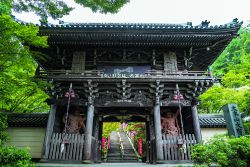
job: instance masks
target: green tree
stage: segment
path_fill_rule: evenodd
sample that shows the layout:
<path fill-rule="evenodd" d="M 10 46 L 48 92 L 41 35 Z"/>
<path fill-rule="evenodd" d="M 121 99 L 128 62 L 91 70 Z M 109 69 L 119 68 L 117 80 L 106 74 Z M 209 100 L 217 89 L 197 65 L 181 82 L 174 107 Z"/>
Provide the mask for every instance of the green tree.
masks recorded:
<path fill-rule="evenodd" d="M 216 60 L 212 65 L 213 73 L 217 76 L 221 76 L 225 74 L 232 68 L 236 65 L 238 65 L 245 61 L 247 61 L 246 57 L 250 57 L 246 55 L 250 53 L 250 32 L 249 28 L 245 27 L 243 27 L 239 32 L 240 36 L 233 40 L 231 42 L 222 53 Z M 248 61 L 249 63 L 249 58 Z"/>
<path fill-rule="evenodd" d="M 39 28 L 32 24 L 28 25 L 23 25 L 16 22 L 11 15 L 13 10 L 19 12 L 27 12 L 34 11 L 41 19 L 41 23 L 47 23 L 48 16 L 54 18 L 52 19 L 60 18 L 64 15 L 68 14 L 73 8 L 67 6 L 67 4 L 62 1 L 54 0 L 20 0 L 16 1 L 12 0 L 1 0 L 0 3 L 0 77 L 0 137 L 0 166 L 34 166 L 31 162 L 31 157 L 27 150 L 19 150 L 13 147 L 9 147 L 3 145 L 7 138 L 6 127 L 7 129 L 7 116 L 1 111 L 18 112 L 41 112 L 48 111 L 48 105 L 44 102 L 48 97 L 43 91 L 47 85 L 47 84 L 34 78 L 35 69 L 37 68 L 34 57 L 40 55 L 30 51 L 30 46 L 41 47 L 47 47 L 47 37 L 41 36 L 37 36 Z M 110 12 L 112 13 L 117 12 L 120 7 L 127 2 L 126 0 L 102 1 L 89 0 L 87 1 L 77 1 L 91 8 L 95 11 L 106 12 Z"/>
<path fill-rule="evenodd" d="M 47 23 L 48 17 L 55 19 L 63 17 L 64 15 L 68 15 L 73 9 L 73 8 L 68 6 L 67 3 L 66 3 L 61 0 L 18 0 L 20 1 L 8 0 L 12 2 L 14 11 L 19 12 L 29 12 L 34 11 L 37 15 L 41 17 L 40 21 L 43 23 Z M 122 6 L 129 2 L 129 0 L 73 0 L 77 3 L 86 7 L 90 8 L 93 12 L 110 13 L 117 13 Z"/>
<path fill-rule="evenodd" d="M 84 6 L 84 7 L 88 7 L 92 9 L 93 12 L 110 13 L 117 13 L 121 7 L 123 7 L 127 2 L 128 4 L 129 0 L 75 0 L 75 2 Z"/>
<path fill-rule="evenodd" d="M 200 112 L 212 113 L 217 112 L 221 112 L 221 107 L 228 103 L 237 103 L 241 112 L 246 112 L 244 113 L 250 114 L 250 108 L 249 104 L 250 100 L 250 30 L 244 27 L 240 31 L 240 36 L 232 41 L 225 50 L 218 58 L 212 66 L 214 74 L 218 77 L 222 77 L 221 85 L 215 85 L 209 89 L 203 94 L 199 97 L 201 101 L 201 108 Z"/>
<path fill-rule="evenodd" d="M 47 105 L 43 101 L 48 97 L 41 88 L 43 84 L 41 81 L 36 80 L 33 78 L 36 67 L 34 60 L 32 58 L 29 46 L 43 47 L 47 47 L 47 37 L 43 37 L 37 36 L 39 29 L 32 24 L 28 25 L 21 25 L 14 21 L 10 15 L 11 5 L 8 1 L 4 1 L 0 3 L 0 26 L 0 77 L 0 104 L 1 110 L 20 112 L 32 111 L 45 111 L 48 109 Z M 38 110 L 38 106 L 41 108 Z"/>
<path fill-rule="evenodd" d="M 114 131 L 119 131 L 120 127 L 120 122 L 104 122 L 103 127 L 103 129 L 102 136 L 107 138 L 108 137 L 109 137 L 111 132 Z"/>
<path fill-rule="evenodd" d="M 29 12 L 34 11 L 37 15 L 41 17 L 41 22 L 46 23 L 49 16 L 55 19 L 68 14 L 73 8 L 67 6 L 66 2 L 55 0 L 21 0 L 17 1 L 11 0 L 2 0 L 0 3 L 0 77 L 0 106 L 2 110 L 21 112 L 48 111 L 48 106 L 43 102 L 48 96 L 43 91 L 48 84 L 33 78 L 36 68 L 36 64 L 33 58 L 39 55 L 29 50 L 29 46 L 42 47 L 47 47 L 47 37 L 41 37 L 37 36 L 39 29 L 32 24 L 28 25 L 21 25 L 14 20 L 11 16 L 12 9 L 18 12 Z M 115 0 L 111 1 L 107 0 L 100 1 L 90 0 L 76 0 L 76 2 L 90 8 L 94 11 L 97 11 L 105 13 L 109 12 L 114 13 L 118 11 L 128 0 Z"/>

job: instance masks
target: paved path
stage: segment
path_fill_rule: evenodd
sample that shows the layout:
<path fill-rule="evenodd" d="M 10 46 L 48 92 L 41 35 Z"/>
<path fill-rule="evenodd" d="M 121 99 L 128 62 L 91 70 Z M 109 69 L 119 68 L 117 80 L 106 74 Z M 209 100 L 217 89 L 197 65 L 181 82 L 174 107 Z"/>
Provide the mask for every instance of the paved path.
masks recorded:
<path fill-rule="evenodd" d="M 47 163 L 36 163 L 37 167 L 152 167 L 156 166 L 163 167 L 193 167 L 193 165 L 191 164 L 161 164 L 153 165 L 155 164 L 138 163 L 110 163 L 92 164 L 65 164 Z"/>

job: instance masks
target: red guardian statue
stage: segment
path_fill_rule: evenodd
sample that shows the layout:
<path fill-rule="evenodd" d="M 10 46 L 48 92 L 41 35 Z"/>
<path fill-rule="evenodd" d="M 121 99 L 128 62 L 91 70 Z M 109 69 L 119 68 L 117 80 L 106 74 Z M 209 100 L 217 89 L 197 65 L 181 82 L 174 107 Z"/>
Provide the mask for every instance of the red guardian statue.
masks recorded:
<path fill-rule="evenodd" d="M 177 135 L 180 133 L 180 129 L 179 127 L 178 120 L 177 118 L 180 112 L 179 109 L 178 109 L 176 113 L 171 112 L 169 111 L 163 114 L 163 116 L 161 118 L 161 122 L 162 130 L 164 134 Z"/>
<path fill-rule="evenodd" d="M 85 127 L 85 122 L 84 124 L 85 118 L 83 118 L 80 114 L 80 110 L 78 109 L 76 109 L 73 114 L 69 113 L 66 127 L 66 133 L 70 133 L 77 134 L 82 133 L 80 132 L 84 131 Z M 66 114 L 65 114 L 62 121 L 64 122 L 62 123 L 66 123 Z"/>

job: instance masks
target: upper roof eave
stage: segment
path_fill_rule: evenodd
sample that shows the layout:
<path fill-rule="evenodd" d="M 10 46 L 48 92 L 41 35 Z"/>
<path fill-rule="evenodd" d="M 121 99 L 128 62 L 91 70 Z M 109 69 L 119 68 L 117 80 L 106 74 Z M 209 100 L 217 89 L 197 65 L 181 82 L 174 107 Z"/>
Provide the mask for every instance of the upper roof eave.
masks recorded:
<path fill-rule="evenodd" d="M 60 24 L 56 25 L 50 24 L 45 24 L 40 26 L 41 30 L 50 29 L 67 29 L 74 30 L 72 29 L 78 30 L 80 29 L 85 30 L 89 29 L 94 30 L 198 30 L 198 31 L 202 30 L 206 31 L 207 30 L 213 30 L 211 31 L 218 30 L 230 30 L 237 29 L 241 26 L 243 22 L 234 21 L 228 24 L 211 26 L 205 25 L 200 25 L 194 26 L 186 24 L 169 24 L 149 23 L 76 23 Z"/>

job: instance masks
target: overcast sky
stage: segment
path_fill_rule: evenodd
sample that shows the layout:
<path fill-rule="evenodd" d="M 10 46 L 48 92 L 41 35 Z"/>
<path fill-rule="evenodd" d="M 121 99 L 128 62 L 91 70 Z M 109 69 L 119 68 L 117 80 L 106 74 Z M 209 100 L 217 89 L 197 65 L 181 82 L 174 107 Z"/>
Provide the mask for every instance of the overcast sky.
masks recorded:
<path fill-rule="evenodd" d="M 201 21 L 206 20 L 210 21 L 212 25 L 217 25 L 224 24 L 230 22 L 235 18 L 237 18 L 241 21 L 244 21 L 245 23 L 250 20 L 250 0 L 132 0 L 122 8 L 120 10 L 117 14 L 106 14 L 94 13 L 89 9 L 76 4 L 71 0 L 66 0 L 67 3 L 75 8 L 70 14 L 69 16 L 66 16 L 60 19 L 66 22 L 96 23 L 180 23 L 193 22 L 193 25 L 197 25 L 201 23 Z M 39 23 L 38 19 L 35 15 L 29 14 L 16 15 L 17 18 L 27 22 Z M 58 21 L 55 22 L 49 21 L 53 23 L 58 23 Z"/>

